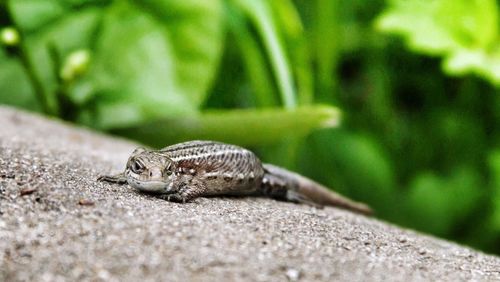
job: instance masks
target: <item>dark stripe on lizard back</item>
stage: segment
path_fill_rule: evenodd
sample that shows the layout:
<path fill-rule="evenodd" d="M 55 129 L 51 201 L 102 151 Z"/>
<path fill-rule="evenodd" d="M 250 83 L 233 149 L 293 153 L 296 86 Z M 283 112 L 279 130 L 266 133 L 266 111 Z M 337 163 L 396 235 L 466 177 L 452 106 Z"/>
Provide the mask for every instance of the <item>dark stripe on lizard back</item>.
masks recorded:
<path fill-rule="evenodd" d="M 186 150 L 200 148 L 216 145 L 226 145 L 221 143 L 212 141 L 192 141 L 190 142 L 182 143 L 166 147 L 158 151 L 163 152 L 173 152 L 182 150 Z"/>

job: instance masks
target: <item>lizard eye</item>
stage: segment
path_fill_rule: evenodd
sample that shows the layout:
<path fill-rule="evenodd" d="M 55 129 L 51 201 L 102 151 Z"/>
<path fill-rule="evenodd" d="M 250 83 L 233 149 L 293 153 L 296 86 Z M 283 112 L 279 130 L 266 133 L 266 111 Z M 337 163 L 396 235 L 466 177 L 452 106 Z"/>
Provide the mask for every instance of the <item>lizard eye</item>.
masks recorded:
<path fill-rule="evenodd" d="M 136 160 L 135 159 L 132 163 L 131 168 L 132 172 L 137 173 L 135 174 L 139 174 L 142 173 L 144 170 L 144 168 L 143 164 Z"/>

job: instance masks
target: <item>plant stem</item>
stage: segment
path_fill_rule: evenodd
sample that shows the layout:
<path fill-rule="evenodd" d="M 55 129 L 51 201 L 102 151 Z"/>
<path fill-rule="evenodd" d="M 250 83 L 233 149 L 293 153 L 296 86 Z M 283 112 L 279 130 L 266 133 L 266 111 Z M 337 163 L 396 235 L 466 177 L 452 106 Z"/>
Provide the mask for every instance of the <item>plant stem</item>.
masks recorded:
<path fill-rule="evenodd" d="M 338 98 L 337 79 L 336 69 L 339 62 L 340 54 L 341 50 L 339 44 L 341 29 L 339 25 L 339 17 L 340 13 L 338 8 L 340 4 L 338 0 L 316 0 L 315 7 L 317 16 L 314 31 L 314 40 L 312 46 L 316 57 L 317 69 L 319 95 L 321 101 L 332 101 L 332 93 L 334 101 Z"/>
<path fill-rule="evenodd" d="M 44 113 L 50 115 L 56 115 L 55 111 L 49 106 L 48 98 L 42 83 L 34 69 L 34 65 L 31 60 L 23 43 L 20 43 L 19 47 L 19 51 L 18 55 L 24 68 L 33 88 L 35 94 L 37 98 Z"/>
<path fill-rule="evenodd" d="M 56 111 L 50 107 L 48 97 L 41 80 L 37 74 L 24 41 L 24 36 L 22 31 L 13 19 L 12 14 L 10 7 L 10 0 L 3 4 L 5 4 L 7 15 L 12 26 L 16 29 L 19 34 L 21 39 L 15 51 L 16 55 L 18 56 L 25 71 L 31 83 L 34 92 L 38 100 L 42 110 L 45 114 L 52 115 L 56 115 Z"/>

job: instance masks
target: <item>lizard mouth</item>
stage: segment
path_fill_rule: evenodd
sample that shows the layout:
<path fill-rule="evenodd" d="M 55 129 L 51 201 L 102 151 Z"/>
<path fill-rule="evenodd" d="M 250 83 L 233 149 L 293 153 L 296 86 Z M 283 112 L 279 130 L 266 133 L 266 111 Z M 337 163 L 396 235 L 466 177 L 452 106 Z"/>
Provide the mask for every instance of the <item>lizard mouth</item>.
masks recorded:
<path fill-rule="evenodd" d="M 134 188 L 140 191 L 152 193 L 165 193 L 165 190 L 167 186 L 167 183 L 160 181 L 155 180 L 149 181 L 139 181 L 135 179 L 128 179 L 128 184 Z"/>

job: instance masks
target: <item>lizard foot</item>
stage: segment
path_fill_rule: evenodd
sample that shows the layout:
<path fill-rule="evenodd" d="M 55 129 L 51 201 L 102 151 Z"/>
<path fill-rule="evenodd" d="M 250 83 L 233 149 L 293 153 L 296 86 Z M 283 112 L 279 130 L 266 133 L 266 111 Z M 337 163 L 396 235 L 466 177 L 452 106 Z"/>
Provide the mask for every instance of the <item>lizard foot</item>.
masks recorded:
<path fill-rule="evenodd" d="M 164 194 L 159 196 L 159 198 L 172 202 L 181 203 L 185 204 L 183 203 L 189 202 L 192 198 L 182 193 L 176 192 L 177 193 L 168 194 Z"/>
<path fill-rule="evenodd" d="M 127 178 L 122 174 L 118 174 L 113 176 L 105 175 L 99 176 L 97 179 L 97 181 L 108 182 L 110 183 L 125 184 L 127 183 Z"/>

